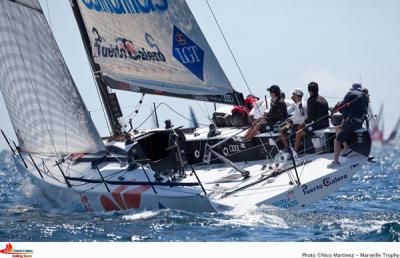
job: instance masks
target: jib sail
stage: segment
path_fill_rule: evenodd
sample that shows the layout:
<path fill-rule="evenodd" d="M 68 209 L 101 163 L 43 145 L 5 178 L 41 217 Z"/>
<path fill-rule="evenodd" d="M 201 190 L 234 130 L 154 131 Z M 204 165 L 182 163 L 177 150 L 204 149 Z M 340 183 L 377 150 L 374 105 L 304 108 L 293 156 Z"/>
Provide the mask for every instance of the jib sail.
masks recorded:
<path fill-rule="evenodd" d="M 91 53 L 94 61 L 99 67 L 104 80 L 109 87 L 121 90 L 186 98 L 223 103 L 236 103 L 236 94 L 193 16 L 185 0 L 73 0 L 79 9 L 89 41 Z"/>
<path fill-rule="evenodd" d="M 0 88 L 21 148 L 32 153 L 51 154 L 90 153 L 104 150 L 104 146 L 68 70 L 54 39 L 41 8 L 37 0 L 0 0 Z"/>

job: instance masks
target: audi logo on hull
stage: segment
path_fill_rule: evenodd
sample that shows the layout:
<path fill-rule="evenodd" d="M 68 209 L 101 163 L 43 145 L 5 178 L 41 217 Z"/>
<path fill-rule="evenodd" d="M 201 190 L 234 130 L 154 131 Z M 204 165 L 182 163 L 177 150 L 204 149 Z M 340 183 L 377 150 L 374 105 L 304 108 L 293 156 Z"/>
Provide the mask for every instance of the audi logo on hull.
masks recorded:
<path fill-rule="evenodd" d="M 223 153 L 225 156 L 229 156 L 227 155 L 237 153 L 241 152 L 241 148 L 240 145 L 230 145 L 223 148 Z"/>

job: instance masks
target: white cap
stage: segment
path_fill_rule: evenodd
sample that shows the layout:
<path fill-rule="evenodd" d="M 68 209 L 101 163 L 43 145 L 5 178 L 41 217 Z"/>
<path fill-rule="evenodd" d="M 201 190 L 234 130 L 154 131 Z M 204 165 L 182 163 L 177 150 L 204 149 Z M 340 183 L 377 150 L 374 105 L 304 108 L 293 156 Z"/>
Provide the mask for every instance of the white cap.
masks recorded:
<path fill-rule="evenodd" d="M 299 88 L 295 89 L 292 93 L 293 94 L 295 94 L 295 95 L 303 97 L 304 95 L 303 91 L 300 89 Z"/>

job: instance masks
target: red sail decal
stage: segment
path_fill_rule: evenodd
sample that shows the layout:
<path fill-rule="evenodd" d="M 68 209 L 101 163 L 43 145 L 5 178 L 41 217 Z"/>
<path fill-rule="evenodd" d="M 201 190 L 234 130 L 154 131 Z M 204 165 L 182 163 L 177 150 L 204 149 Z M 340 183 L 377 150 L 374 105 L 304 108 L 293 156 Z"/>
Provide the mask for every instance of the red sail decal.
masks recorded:
<path fill-rule="evenodd" d="M 141 200 L 141 194 L 151 188 L 151 186 L 141 186 L 139 187 L 134 189 L 130 191 L 124 193 L 123 195 L 126 205 L 128 209 L 134 208 L 135 209 L 139 209 Z"/>
<path fill-rule="evenodd" d="M 123 210 L 127 209 L 126 205 L 125 205 L 124 201 L 121 196 L 121 193 L 129 187 L 127 186 L 120 186 L 112 192 L 112 196 L 113 196 L 115 200 L 118 204 Z"/>
<path fill-rule="evenodd" d="M 120 211 L 121 209 L 112 201 L 107 197 L 103 195 L 102 197 L 101 195 L 100 201 L 102 205 L 106 211 Z"/>

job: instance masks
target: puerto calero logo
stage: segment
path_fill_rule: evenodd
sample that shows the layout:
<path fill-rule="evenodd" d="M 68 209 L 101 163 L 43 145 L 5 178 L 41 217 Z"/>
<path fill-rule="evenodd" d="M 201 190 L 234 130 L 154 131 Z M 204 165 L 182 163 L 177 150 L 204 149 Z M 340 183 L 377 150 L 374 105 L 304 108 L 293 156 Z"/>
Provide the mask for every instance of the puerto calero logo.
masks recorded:
<path fill-rule="evenodd" d="M 173 56 L 188 69 L 197 77 L 201 80 L 204 80 L 204 72 L 203 70 L 204 58 L 205 52 L 186 35 L 179 29 L 174 25 L 173 40 Z"/>
<path fill-rule="evenodd" d="M 322 182 L 323 183 L 312 186 L 308 186 L 307 184 L 302 185 L 302 191 L 304 195 L 308 195 L 323 190 L 323 189 L 339 183 L 344 181 L 348 179 L 348 175 L 344 174 L 344 175 L 332 178 L 331 177 L 327 177 L 322 179 Z"/>
<path fill-rule="evenodd" d="M 33 256 L 33 250 L 25 249 L 14 249 L 11 243 L 7 243 L 4 249 L 0 249 L 0 254 L 11 255 L 12 255 L 13 258 L 32 258 Z"/>
<path fill-rule="evenodd" d="M 117 37 L 113 43 L 107 43 L 107 41 L 99 32 L 96 28 L 92 28 L 92 32 L 95 38 L 94 41 L 94 57 L 108 58 L 113 59 L 129 59 L 135 61 L 160 62 L 166 62 L 166 57 L 161 51 L 158 46 L 154 41 L 153 37 L 147 32 L 144 36 L 147 44 L 150 49 L 135 45 L 132 40 L 122 37 Z"/>
<path fill-rule="evenodd" d="M 88 9 L 100 12 L 116 14 L 120 15 L 125 14 L 145 14 L 153 12 L 163 12 L 168 10 L 168 0 L 80 0 Z"/>

